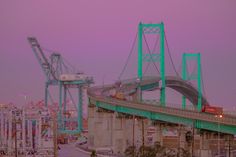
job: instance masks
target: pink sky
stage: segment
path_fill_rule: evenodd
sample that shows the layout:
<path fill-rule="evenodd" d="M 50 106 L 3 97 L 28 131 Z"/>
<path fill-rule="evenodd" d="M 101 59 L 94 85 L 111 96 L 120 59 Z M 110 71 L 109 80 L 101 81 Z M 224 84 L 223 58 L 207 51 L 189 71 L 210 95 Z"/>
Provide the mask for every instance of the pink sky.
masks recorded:
<path fill-rule="evenodd" d="M 36 100 L 43 98 L 44 94 L 44 82 L 45 78 L 31 49 L 26 39 L 29 36 L 35 36 L 44 47 L 57 50 L 68 60 L 79 69 L 95 77 L 96 84 L 102 84 L 103 76 L 105 83 L 113 82 L 121 71 L 127 57 L 140 21 L 146 23 L 150 22 L 155 23 L 163 21 L 165 25 L 165 31 L 174 61 L 177 67 L 181 64 L 181 57 L 183 52 L 202 52 L 202 65 L 207 96 L 210 103 L 229 108 L 235 107 L 236 95 L 236 86 L 234 82 L 236 79 L 236 17 L 236 1 L 232 0 L 200 0 L 196 1 L 182 0 L 177 1 L 139 0 L 70 0 L 72 1 L 64 0 L 42 0 L 38 1 L 26 0 L 15 1 L 11 0 L 1 0 L 0 5 L 0 102 L 4 103 L 11 102 L 18 104 L 24 103 L 24 94 L 29 95 L 29 99 Z"/>

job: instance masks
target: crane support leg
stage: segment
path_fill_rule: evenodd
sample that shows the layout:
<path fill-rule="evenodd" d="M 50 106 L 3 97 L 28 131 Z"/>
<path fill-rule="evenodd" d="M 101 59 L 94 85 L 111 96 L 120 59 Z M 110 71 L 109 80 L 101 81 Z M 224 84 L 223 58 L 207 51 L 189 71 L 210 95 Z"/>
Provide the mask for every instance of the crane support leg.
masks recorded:
<path fill-rule="evenodd" d="M 83 124 L 82 115 L 82 108 L 83 100 L 82 95 L 83 97 L 82 92 L 82 87 L 80 87 L 82 86 L 78 87 L 78 91 L 79 89 L 78 93 L 78 97 L 79 101 L 78 102 L 78 131 L 79 133 L 82 132 L 83 128 L 82 126 L 83 126 L 82 122 Z"/>

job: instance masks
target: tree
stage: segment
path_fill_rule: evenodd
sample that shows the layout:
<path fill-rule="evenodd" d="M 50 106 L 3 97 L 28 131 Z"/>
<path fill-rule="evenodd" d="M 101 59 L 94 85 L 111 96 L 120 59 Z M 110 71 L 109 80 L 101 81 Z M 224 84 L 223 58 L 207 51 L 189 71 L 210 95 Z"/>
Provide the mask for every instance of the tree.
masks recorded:
<path fill-rule="evenodd" d="M 97 157 L 96 151 L 94 150 L 92 150 L 90 157 Z"/>
<path fill-rule="evenodd" d="M 156 154 L 157 152 L 154 147 L 146 146 L 141 146 L 139 149 L 139 155 L 140 153 L 139 157 L 156 157 Z"/>
<path fill-rule="evenodd" d="M 126 148 L 125 152 L 125 156 L 128 157 L 138 157 L 138 156 L 135 146 L 130 146 Z"/>

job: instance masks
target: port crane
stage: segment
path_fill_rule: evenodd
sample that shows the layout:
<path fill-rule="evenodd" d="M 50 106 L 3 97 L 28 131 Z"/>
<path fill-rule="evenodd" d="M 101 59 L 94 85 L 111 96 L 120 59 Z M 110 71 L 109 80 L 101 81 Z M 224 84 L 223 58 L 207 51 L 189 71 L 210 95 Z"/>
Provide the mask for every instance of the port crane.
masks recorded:
<path fill-rule="evenodd" d="M 59 86 L 59 100 L 58 98 L 59 104 L 58 123 L 59 132 L 69 134 L 74 134 L 81 133 L 83 129 L 82 125 L 83 121 L 82 116 L 83 92 L 83 89 L 87 87 L 94 82 L 92 77 L 86 75 L 82 73 L 73 73 L 64 62 L 62 57 L 60 53 L 56 53 L 54 52 L 50 55 L 49 60 L 46 56 L 44 52 L 44 48 L 41 47 L 38 41 L 35 37 L 28 37 L 28 41 L 41 67 L 46 77 L 45 86 L 45 106 L 48 107 L 48 98 L 52 100 L 51 96 L 49 92 L 49 86 Z M 69 88 L 78 88 L 78 102 L 76 106 L 77 117 L 68 117 L 63 113 L 67 113 L 66 103 L 68 93 L 72 99 L 71 93 L 69 92 Z M 70 122 L 76 122 L 77 124 L 76 128 L 73 129 L 69 129 L 66 124 Z"/>

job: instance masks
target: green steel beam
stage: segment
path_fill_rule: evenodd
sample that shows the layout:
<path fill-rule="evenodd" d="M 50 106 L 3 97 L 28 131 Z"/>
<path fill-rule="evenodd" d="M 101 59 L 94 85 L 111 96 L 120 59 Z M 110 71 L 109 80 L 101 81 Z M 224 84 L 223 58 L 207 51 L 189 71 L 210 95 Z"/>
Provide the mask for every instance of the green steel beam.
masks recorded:
<path fill-rule="evenodd" d="M 141 24 L 145 27 L 161 27 L 161 26 L 163 23 L 154 24 L 148 23 L 150 24 Z"/>
<path fill-rule="evenodd" d="M 144 86 L 141 86 L 141 90 L 144 91 L 142 90 L 147 90 L 155 88 L 159 86 L 159 83 L 154 83 L 152 84 L 148 84 Z"/>
<path fill-rule="evenodd" d="M 142 50 L 143 52 L 142 47 L 142 40 L 143 26 L 141 22 L 140 21 L 138 28 L 138 77 L 140 80 L 141 81 L 143 76 L 142 69 L 143 69 L 142 65 L 143 67 L 142 60 L 143 56 L 141 55 L 143 54 Z"/>
<path fill-rule="evenodd" d="M 59 120 L 58 118 L 59 124 L 59 128 L 62 128 L 63 124 L 62 126 L 62 83 L 60 80 L 59 85 L 59 117 L 58 115 Z"/>
<path fill-rule="evenodd" d="M 186 71 L 187 73 L 186 60 L 186 55 L 185 52 L 182 56 L 182 79 L 185 80 L 187 79 L 186 74 L 187 76 Z M 182 109 L 185 109 L 186 107 L 186 98 L 183 94 L 182 99 Z"/>
<path fill-rule="evenodd" d="M 60 134 L 77 134 L 82 133 L 77 130 L 67 130 L 59 129 L 58 132 Z"/>
<path fill-rule="evenodd" d="M 161 97 L 160 101 L 163 106 L 165 106 L 166 94 L 165 95 L 166 91 L 165 93 L 166 88 L 164 87 L 166 87 L 165 78 L 165 46 L 164 44 L 165 40 L 164 36 L 165 38 L 164 31 L 164 25 L 162 22 L 160 25 L 160 57 L 161 55 L 160 63 L 160 67 L 161 79 L 162 83 L 161 92 Z"/>
<path fill-rule="evenodd" d="M 234 134 L 236 134 L 236 126 L 225 125 L 220 123 L 216 123 L 199 120 L 191 119 L 192 118 L 187 118 L 176 116 L 160 113 L 156 113 L 154 112 L 137 109 L 129 107 L 117 106 L 111 105 L 107 103 L 98 101 L 96 101 L 96 107 L 98 107 L 116 112 L 121 113 L 129 114 L 131 115 L 135 115 L 147 118 L 153 120 L 158 120 L 168 122 L 170 123 L 181 124 L 189 126 L 194 126 L 195 128 L 209 130 L 218 132 L 219 131 L 223 133 Z"/>
<path fill-rule="evenodd" d="M 48 83 L 46 81 L 45 86 L 45 106 L 48 107 L 48 93 L 49 95 L 48 91 L 49 93 L 48 88 Z"/>
<path fill-rule="evenodd" d="M 225 125 L 218 123 L 214 123 L 203 121 L 196 120 L 194 121 L 195 123 L 194 125 L 196 128 L 209 130 L 219 132 L 231 134 L 236 134 L 236 126 Z"/>
<path fill-rule="evenodd" d="M 198 69 L 198 80 L 197 78 L 198 86 L 198 103 L 197 107 L 198 111 L 201 111 L 202 107 L 202 93 L 201 78 L 201 54 L 199 53 L 197 54 L 198 62 L 197 61 Z"/>
<path fill-rule="evenodd" d="M 66 118 L 64 113 L 66 113 L 66 106 L 67 92 L 67 88 L 68 87 L 64 86 L 64 96 L 63 100 L 64 98 L 63 105 L 64 103 L 63 114 L 63 125 L 64 123 L 63 128 L 66 129 L 66 127 L 65 122 L 66 124 L 65 120 Z"/>

